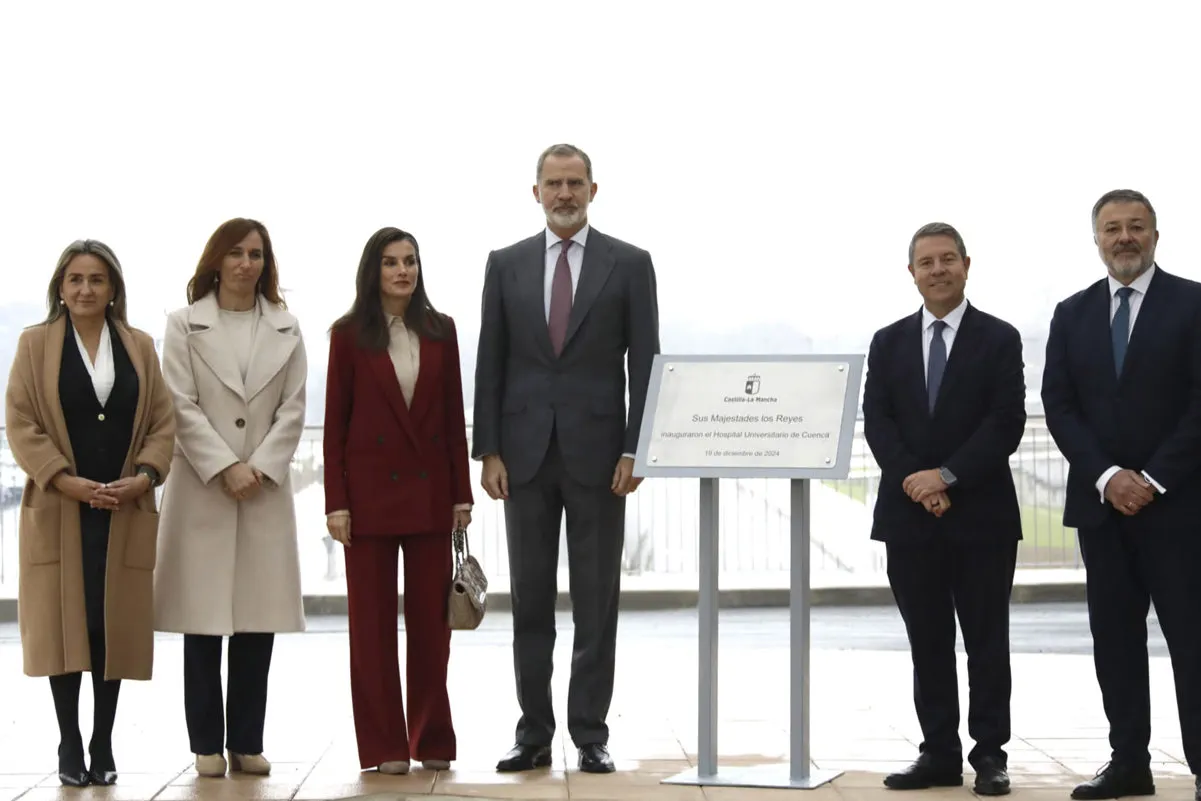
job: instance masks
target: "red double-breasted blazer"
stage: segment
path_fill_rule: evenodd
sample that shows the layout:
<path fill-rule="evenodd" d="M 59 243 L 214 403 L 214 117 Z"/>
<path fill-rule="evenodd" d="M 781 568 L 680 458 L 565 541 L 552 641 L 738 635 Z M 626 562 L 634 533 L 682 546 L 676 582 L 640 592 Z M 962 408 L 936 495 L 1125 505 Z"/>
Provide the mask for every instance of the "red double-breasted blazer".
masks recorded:
<path fill-rule="evenodd" d="M 352 536 L 381 536 L 451 532 L 454 505 L 473 503 L 459 353 L 454 323 L 446 316 L 446 338 L 439 340 L 420 338 L 420 364 L 410 408 L 406 406 L 388 351 L 370 351 L 360 346 L 353 328 L 336 329 L 331 336 L 327 375 L 324 440 L 324 483 L 327 512 L 350 510 Z"/>

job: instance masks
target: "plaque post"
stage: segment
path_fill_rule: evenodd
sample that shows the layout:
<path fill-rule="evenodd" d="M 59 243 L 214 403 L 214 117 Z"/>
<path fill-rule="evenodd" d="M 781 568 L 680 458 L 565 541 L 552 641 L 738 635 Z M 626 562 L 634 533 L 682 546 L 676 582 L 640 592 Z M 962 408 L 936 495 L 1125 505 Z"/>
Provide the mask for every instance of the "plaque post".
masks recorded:
<path fill-rule="evenodd" d="M 719 597 L 718 574 L 720 505 L 718 480 L 713 478 L 700 478 L 699 521 L 699 550 L 698 559 L 699 581 L 698 613 L 699 631 L 698 676 L 698 755 L 697 774 L 702 777 L 715 777 L 717 773 L 718 687 L 718 651 Z"/>

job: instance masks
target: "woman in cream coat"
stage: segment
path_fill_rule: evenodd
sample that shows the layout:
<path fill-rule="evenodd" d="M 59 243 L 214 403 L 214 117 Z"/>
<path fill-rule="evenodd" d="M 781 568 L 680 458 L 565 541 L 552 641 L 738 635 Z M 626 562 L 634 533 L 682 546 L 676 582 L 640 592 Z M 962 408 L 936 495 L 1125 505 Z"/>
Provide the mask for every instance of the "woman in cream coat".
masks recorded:
<path fill-rule="evenodd" d="M 184 634 L 185 714 L 198 774 L 221 777 L 229 770 L 266 775 L 271 769 L 262 752 L 269 668 L 275 633 L 303 631 L 304 623 L 290 467 L 305 420 L 306 354 L 299 326 L 280 300 L 276 264 L 267 230 L 257 221 L 237 218 L 222 224 L 210 237 L 188 289 L 189 305 L 168 317 L 162 370 L 175 401 L 177 433 L 173 467 L 164 489 L 155 585 L 156 629 Z M 222 637 L 229 636 L 227 713 L 224 717 L 221 678 Z"/>

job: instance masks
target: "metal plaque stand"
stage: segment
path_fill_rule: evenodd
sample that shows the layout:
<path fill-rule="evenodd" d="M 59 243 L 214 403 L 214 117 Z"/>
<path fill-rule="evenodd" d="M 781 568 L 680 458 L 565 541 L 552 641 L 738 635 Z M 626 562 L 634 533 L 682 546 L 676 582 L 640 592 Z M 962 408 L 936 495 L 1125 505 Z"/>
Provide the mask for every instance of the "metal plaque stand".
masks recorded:
<path fill-rule="evenodd" d="M 699 478 L 699 557 L 698 760 L 695 768 L 662 781 L 678 785 L 811 789 L 828 783 L 841 773 L 814 769 L 810 752 L 810 480 L 845 479 L 849 474 L 864 360 L 863 354 L 654 355 L 633 474 L 640 477 Z M 790 568 L 789 763 L 719 768 L 717 743 L 719 642 L 719 481 L 724 478 L 782 479 L 790 481 Z M 737 454 L 719 453 L 716 448 L 727 420 L 713 415 L 735 403 L 756 405 L 738 407 L 739 411 L 755 412 L 759 423 L 787 424 L 772 436 L 802 439 L 794 424 L 812 425 L 810 445 L 782 456 L 776 448 Z M 812 445 L 832 438 L 833 449 Z M 741 457 L 736 465 L 723 459 L 734 455 Z M 790 409 L 789 416 L 772 411 Z"/>
<path fill-rule="evenodd" d="M 790 541 L 791 555 L 790 578 L 790 738 L 789 763 L 719 769 L 717 764 L 718 676 L 718 622 L 719 505 L 718 478 L 700 478 L 699 551 L 698 760 L 696 768 L 666 779 L 662 783 L 685 785 L 809 789 L 818 787 L 841 775 L 841 771 L 822 771 L 812 767 L 810 755 L 810 685 L 809 681 L 810 619 L 810 485 L 808 479 L 792 479 L 790 483 Z"/>

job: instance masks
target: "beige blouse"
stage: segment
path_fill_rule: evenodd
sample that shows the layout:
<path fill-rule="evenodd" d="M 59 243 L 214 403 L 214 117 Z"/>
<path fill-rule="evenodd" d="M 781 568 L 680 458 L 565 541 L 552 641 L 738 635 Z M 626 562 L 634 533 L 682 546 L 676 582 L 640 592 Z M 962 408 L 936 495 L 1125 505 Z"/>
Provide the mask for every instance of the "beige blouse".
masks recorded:
<path fill-rule="evenodd" d="M 412 398 L 420 367 L 420 343 L 419 336 L 405 326 L 403 318 L 389 315 L 387 316 L 390 334 L 388 351 L 407 407 L 411 407 Z"/>
<path fill-rule="evenodd" d="M 413 395 L 420 368 L 420 339 L 417 333 L 406 327 L 402 317 L 387 315 L 390 334 L 388 352 L 391 361 L 407 407 L 411 407 Z M 338 516 L 349 516 L 349 510 L 339 510 L 327 514 L 327 520 Z M 458 504 L 453 507 L 455 511 L 471 511 L 472 504 Z"/>

